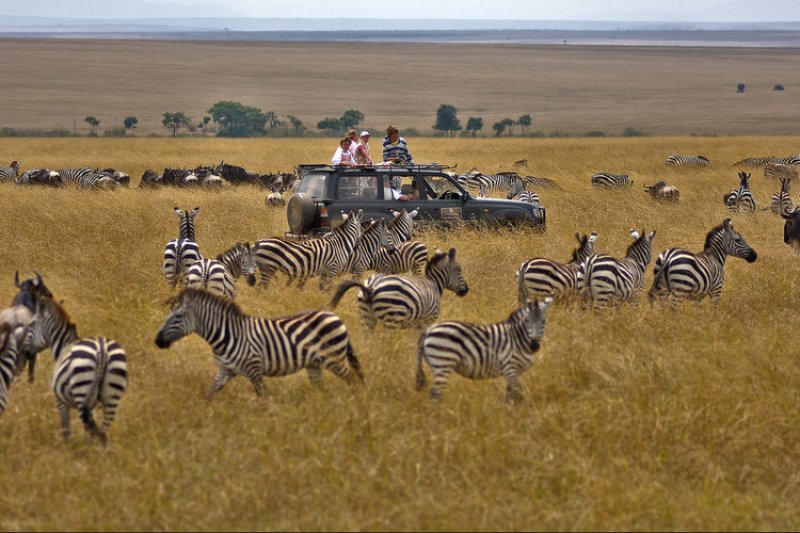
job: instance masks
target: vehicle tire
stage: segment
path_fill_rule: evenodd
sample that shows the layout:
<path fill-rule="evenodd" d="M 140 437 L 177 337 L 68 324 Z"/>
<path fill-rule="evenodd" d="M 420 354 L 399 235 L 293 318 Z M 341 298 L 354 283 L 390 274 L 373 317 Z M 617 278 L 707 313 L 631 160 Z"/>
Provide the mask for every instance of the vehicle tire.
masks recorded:
<path fill-rule="evenodd" d="M 289 227 L 292 233 L 299 235 L 303 234 L 312 228 L 316 215 L 316 207 L 312 198 L 304 193 L 295 193 L 289 200 L 287 208 L 287 218 Z"/>

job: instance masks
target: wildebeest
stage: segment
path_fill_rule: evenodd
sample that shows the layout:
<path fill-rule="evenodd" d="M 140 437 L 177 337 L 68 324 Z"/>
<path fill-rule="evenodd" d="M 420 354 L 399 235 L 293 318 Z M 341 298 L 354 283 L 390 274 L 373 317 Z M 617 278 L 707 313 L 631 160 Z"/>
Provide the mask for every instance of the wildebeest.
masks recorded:
<path fill-rule="evenodd" d="M 58 172 L 45 168 L 36 168 L 27 171 L 16 179 L 15 182 L 18 185 L 41 185 L 55 187 L 62 187 L 64 184 Z"/>
<path fill-rule="evenodd" d="M 244 183 L 259 185 L 261 184 L 261 175 L 254 171 L 248 170 L 242 167 L 228 164 L 223 161 L 214 169 L 224 179 L 232 184 L 237 185 Z"/>
<path fill-rule="evenodd" d="M 644 191 L 650 194 L 650 195 L 654 200 L 662 202 L 670 202 L 674 203 L 679 202 L 680 197 L 680 193 L 678 189 L 672 185 L 668 185 L 663 181 L 659 181 L 653 185 L 644 185 Z"/>

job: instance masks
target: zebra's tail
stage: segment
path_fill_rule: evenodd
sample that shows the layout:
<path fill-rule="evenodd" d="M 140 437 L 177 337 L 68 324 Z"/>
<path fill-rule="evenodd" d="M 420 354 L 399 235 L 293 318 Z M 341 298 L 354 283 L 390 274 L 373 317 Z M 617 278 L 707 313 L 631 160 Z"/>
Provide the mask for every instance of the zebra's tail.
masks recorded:
<path fill-rule="evenodd" d="M 354 353 L 352 348 L 352 344 L 348 341 L 346 356 L 348 363 L 354 374 L 358 377 L 362 384 L 364 384 L 364 377 L 359 360 L 357 358 Z"/>
<path fill-rule="evenodd" d="M 652 286 L 648 294 L 648 299 L 651 304 L 665 292 L 663 291 L 669 291 L 668 282 L 666 275 L 664 266 L 662 262 L 662 257 L 659 257 L 654 267 L 654 278 Z"/>
<path fill-rule="evenodd" d="M 418 343 L 417 364 L 417 368 L 415 385 L 415 389 L 419 391 L 425 386 L 426 382 L 426 377 L 423 368 L 424 346 L 424 342 L 426 337 L 426 333 L 423 333 L 420 337 Z"/>
<path fill-rule="evenodd" d="M 366 303 L 371 304 L 372 298 L 372 290 L 364 285 L 358 282 L 350 280 L 346 280 L 339 284 L 334 295 L 331 300 L 330 305 L 332 309 L 335 309 L 341 299 L 348 290 L 354 287 L 358 287 L 364 296 Z"/>
<path fill-rule="evenodd" d="M 523 272 L 521 268 L 516 272 L 518 287 L 518 296 L 519 304 L 522 305 L 526 303 L 528 299 L 528 295 Z"/>

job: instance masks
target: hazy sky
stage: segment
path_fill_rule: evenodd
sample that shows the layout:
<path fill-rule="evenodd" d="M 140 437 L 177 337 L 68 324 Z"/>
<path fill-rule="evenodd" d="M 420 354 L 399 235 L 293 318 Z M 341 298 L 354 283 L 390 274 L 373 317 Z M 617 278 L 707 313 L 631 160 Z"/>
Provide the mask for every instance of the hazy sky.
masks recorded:
<path fill-rule="evenodd" d="M 259 17 L 346 18 L 350 17 L 373 18 L 452 18 L 559 20 L 589 20 L 593 19 L 640 20 L 688 20 L 699 18 L 723 21 L 740 20 L 744 17 L 753 20 L 787 20 L 787 15 L 795 19 L 800 11 L 800 2 L 792 0 L 657 0 L 559 0 L 401 0 L 393 2 L 366 0 L 351 2 L 339 2 L 323 0 L 148 0 L 155 3 L 224 5 L 246 16 Z"/>

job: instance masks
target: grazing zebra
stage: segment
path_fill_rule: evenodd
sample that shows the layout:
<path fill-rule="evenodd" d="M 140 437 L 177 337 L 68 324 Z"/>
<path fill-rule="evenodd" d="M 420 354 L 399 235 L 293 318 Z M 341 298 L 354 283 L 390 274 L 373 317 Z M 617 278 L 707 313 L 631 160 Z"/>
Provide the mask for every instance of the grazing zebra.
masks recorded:
<path fill-rule="evenodd" d="M 683 166 L 707 166 L 711 163 L 710 160 L 705 157 L 700 155 L 694 156 L 689 156 L 674 154 L 672 154 L 666 157 L 666 165 L 674 167 Z"/>
<path fill-rule="evenodd" d="M 495 191 L 503 189 L 509 186 L 509 176 L 505 174 L 487 175 L 479 173 L 459 175 L 457 178 L 458 183 L 473 195 L 478 196 L 482 187 L 489 195 Z"/>
<path fill-rule="evenodd" d="M 729 217 L 721 224 L 715 227 L 707 234 L 703 252 L 697 254 L 678 248 L 668 249 L 659 255 L 654 266 L 654 282 L 649 294 L 651 301 L 657 299 L 662 300 L 671 297 L 676 301 L 688 298 L 699 300 L 708 295 L 712 301 L 718 301 L 723 285 L 723 270 L 727 256 L 742 258 L 749 263 L 756 261 L 757 255 L 755 251 L 733 227 Z"/>
<path fill-rule="evenodd" d="M 79 338 L 75 326 L 61 306 L 53 298 L 41 297 L 36 302 L 36 312 L 30 326 L 26 342 L 33 349 L 38 351 L 49 345 L 55 358 L 52 383 L 61 420 L 62 434 L 65 440 L 70 436 L 69 408 L 77 409 L 86 430 L 106 445 L 108 431 L 115 417 L 118 404 L 127 388 L 128 377 L 125 351 L 113 340 L 103 337 Z M 103 409 L 103 420 L 98 428 L 91 412 L 99 403 Z"/>
<path fill-rule="evenodd" d="M 601 306 L 633 299 L 643 289 L 644 273 L 645 269 L 652 257 L 652 241 L 655 235 L 656 231 L 646 234 L 631 229 L 630 234 L 634 241 L 629 247 L 624 258 L 619 259 L 606 255 L 593 255 L 580 265 L 578 280 L 579 290 L 586 300 Z"/>
<path fill-rule="evenodd" d="M 680 193 L 678 189 L 671 185 L 667 185 L 664 181 L 660 181 L 652 185 L 644 185 L 644 191 L 648 193 L 655 201 L 675 203 L 679 202 L 680 198 Z"/>
<path fill-rule="evenodd" d="M 335 308 L 347 290 L 356 286 L 361 290 L 358 299 L 361 318 L 365 328 L 374 329 L 378 320 L 383 322 L 386 327 L 393 328 L 427 327 L 438 317 L 441 306 L 441 300 L 444 289 L 450 289 L 462 298 L 468 291 L 468 286 L 462 274 L 461 269 L 455 258 L 456 250 L 452 247 L 447 254 L 437 251 L 428 263 L 424 276 L 407 276 L 376 274 L 369 277 L 364 284 L 353 281 L 344 281 L 337 288 L 331 302 L 331 307 Z"/>
<path fill-rule="evenodd" d="M 571 260 L 565 264 L 543 258 L 533 258 L 521 264 L 516 273 L 517 277 L 519 300 L 521 304 L 536 296 L 543 296 L 564 297 L 577 292 L 578 274 L 581 263 L 594 253 L 594 246 L 597 240 L 597 234 L 593 232 L 587 236 L 576 232 L 575 237 L 579 246 L 574 250 Z"/>
<path fill-rule="evenodd" d="M 548 178 L 530 176 L 526 176 L 522 178 L 526 186 L 533 187 L 537 187 L 547 189 L 561 189 L 560 185 L 559 185 L 554 181 Z"/>
<path fill-rule="evenodd" d="M 773 179 L 785 177 L 797 179 L 798 175 L 793 165 L 772 163 L 767 163 L 764 167 L 764 177 L 767 179 Z"/>
<path fill-rule="evenodd" d="M 94 171 L 88 167 L 79 167 L 77 168 L 63 168 L 58 171 L 63 182 L 69 184 L 80 185 L 85 177 Z"/>
<path fill-rule="evenodd" d="M 85 189 L 103 189 L 112 190 L 117 188 L 119 184 L 115 179 L 113 174 L 104 170 L 97 170 L 97 169 L 82 176 L 81 180 L 77 183 L 79 187 Z"/>
<path fill-rule="evenodd" d="M 0 416 L 6 410 L 7 402 L 8 392 L 14 379 L 21 369 L 20 364 L 18 350 L 18 345 L 24 342 L 24 339 L 27 334 L 23 327 L 18 329 L 6 323 L 0 323 Z"/>
<path fill-rule="evenodd" d="M 734 212 L 748 211 L 751 212 L 755 211 L 756 205 L 754 198 L 749 188 L 749 181 L 751 174 L 743 172 L 738 173 L 740 184 L 739 188 L 733 190 L 723 196 L 723 200 L 729 211 Z"/>
<path fill-rule="evenodd" d="M 753 168 L 763 166 L 770 164 L 800 165 L 800 154 L 794 154 L 786 157 L 778 157 L 772 156 L 760 157 L 746 158 L 736 162 L 733 166 L 744 166 Z"/>
<path fill-rule="evenodd" d="M 781 190 L 772 195 L 770 205 L 763 210 L 770 210 L 776 214 L 780 214 L 784 212 L 791 212 L 793 208 L 790 192 L 791 177 L 780 177 L 781 186 Z"/>
<path fill-rule="evenodd" d="M 219 369 L 206 395 L 208 401 L 232 378 L 240 374 L 250 380 L 258 397 L 264 394 L 263 377 L 285 376 L 305 369 L 312 384 L 320 384 L 322 370 L 326 369 L 352 385 L 354 374 L 363 382 L 359 361 L 354 354 L 346 326 L 337 315 L 324 311 L 306 311 L 290 316 L 272 319 L 248 316 L 235 304 L 208 292 L 187 288 L 171 299 L 171 311 L 159 331 L 155 340 L 157 347 L 164 349 L 185 336 L 196 333 L 210 344 Z"/>
<path fill-rule="evenodd" d="M 591 183 L 593 187 L 609 189 L 622 188 L 628 188 L 632 186 L 633 182 L 628 175 L 624 175 L 605 173 L 595 173 L 591 178 Z"/>
<path fill-rule="evenodd" d="M 539 195 L 532 191 L 527 191 L 526 184 L 519 176 L 511 178 L 511 184 L 507 195 L 507 199 L 512 199 L 517 195 L 519 201 L 532 204 L 539 205 L 541 204 Z"/>
<path fill-rule="evenodd" d="M 194 219 L 199 211 L 199 207 L 194 208 L 191 212 L 181 210 L 175 206 L 174 211 L 179 219 L 179 234 L 178 238 L 167 243 L 164 250 L 164 257 L 162 269 L 164 275 L 172 288 L 183 279 L 188 270 L 194 263 L 202 258 L 198 245 L 195 240 L 195 232 Z"/>
<path fill-rule="evenodd" d="M 18 270 L 15 274 L 15 285 L 19 290 L 10 307 L 0 312 L 0 324 L 7 324 L 14 328 L 25 327 L 30 323 L 35 312 L 36 301 L 40 296 L 53 297 L 45 285 L 40 275 L 36 273 L 34 278 L 27 279 L 20 283 Z M 28 369 L 28 383 L 33 383 L 37 356 L 39 352 L 30 350 L 25 345 L 19 347 L 20 365 L 21 371 L 27 363 Z"/>
<path fill-rule="evenodd" d="M 1 183 L 7 180 L 15 180 L 19 174 L 20 170 L 20 163 L 17 161 L 12 161 L 8 167 L 0 167 L 0 183 Z"/>
<path fill-rule="evenodd" d="M 344 272 L 357 241 L 361 234 L 361 220 L 363 216 L 363 209 L 354 214 L 344 215 L 345 221 L 334 229 L 329 237 L 300 242 L 277 238 L 268 239 L 255 242 L 252 247 L 260 272 L 261 283 L 266 287 L 277 270 L 281 270 L 289 277 L 288 284 L 297 278 L 299 288 L 303 287 L 311 276 L 320 276 L 320 289 L 325 290 L 329 289 L 335 277 Z"/>
<path fill-rule="evenodd" d="M 380 273 L 391 274 L 400 274 L 411 271 L 414 275 L 422 275 L 427 264 L 429 255 L 427 246 L 423 242 L 409 240 L 414 230 L 414 224 L 413 220 L 418 214 L 418 208 L 408 213 L 404 208 L 401 212 L 393 211 L 394 218 L 386 224 L 390 242 L 394 245 L 393 248 L 387 247 L 379 248 L 372 264 L 373 269 Z"/>
<path fill-rule="evenodd" d="M 453 372 L 470 379 L 484 379 L 504 377 L 507 383 L 506 402 L 521 399 L 521 388 L 518 377 L 531 367 L 543 337 L 547 310 L 553 300 L 548 297 L 542 301 L 536 300 L 525 302 L 504 321 L 487 325 L 481 325 L 452 321 L 431 325 L 420 337 L 418 343 L 416 389 L 420 390 L 424 387 L 426 379 L 422 363 L 424 358 L 431 370 L 433 382 L 430 393 L 431 400 L 440 400 L 450 376 Z"/>
<path fill-rule="evenodd" d="M 382 248 L 387 248 L 391 246 L 391 241 L 386 226 L 386 222 L 382 217 L 377 220 L 372 220 L 366 229 L 364 229 L 356 244 L 344 271 L 353 275 L 353 279 L 357 279 L 364 275 L 365 272 L 374 268 L 375 261 L 378 251 Z M 395 252 L 392 248 L 391 253 Z"/>

